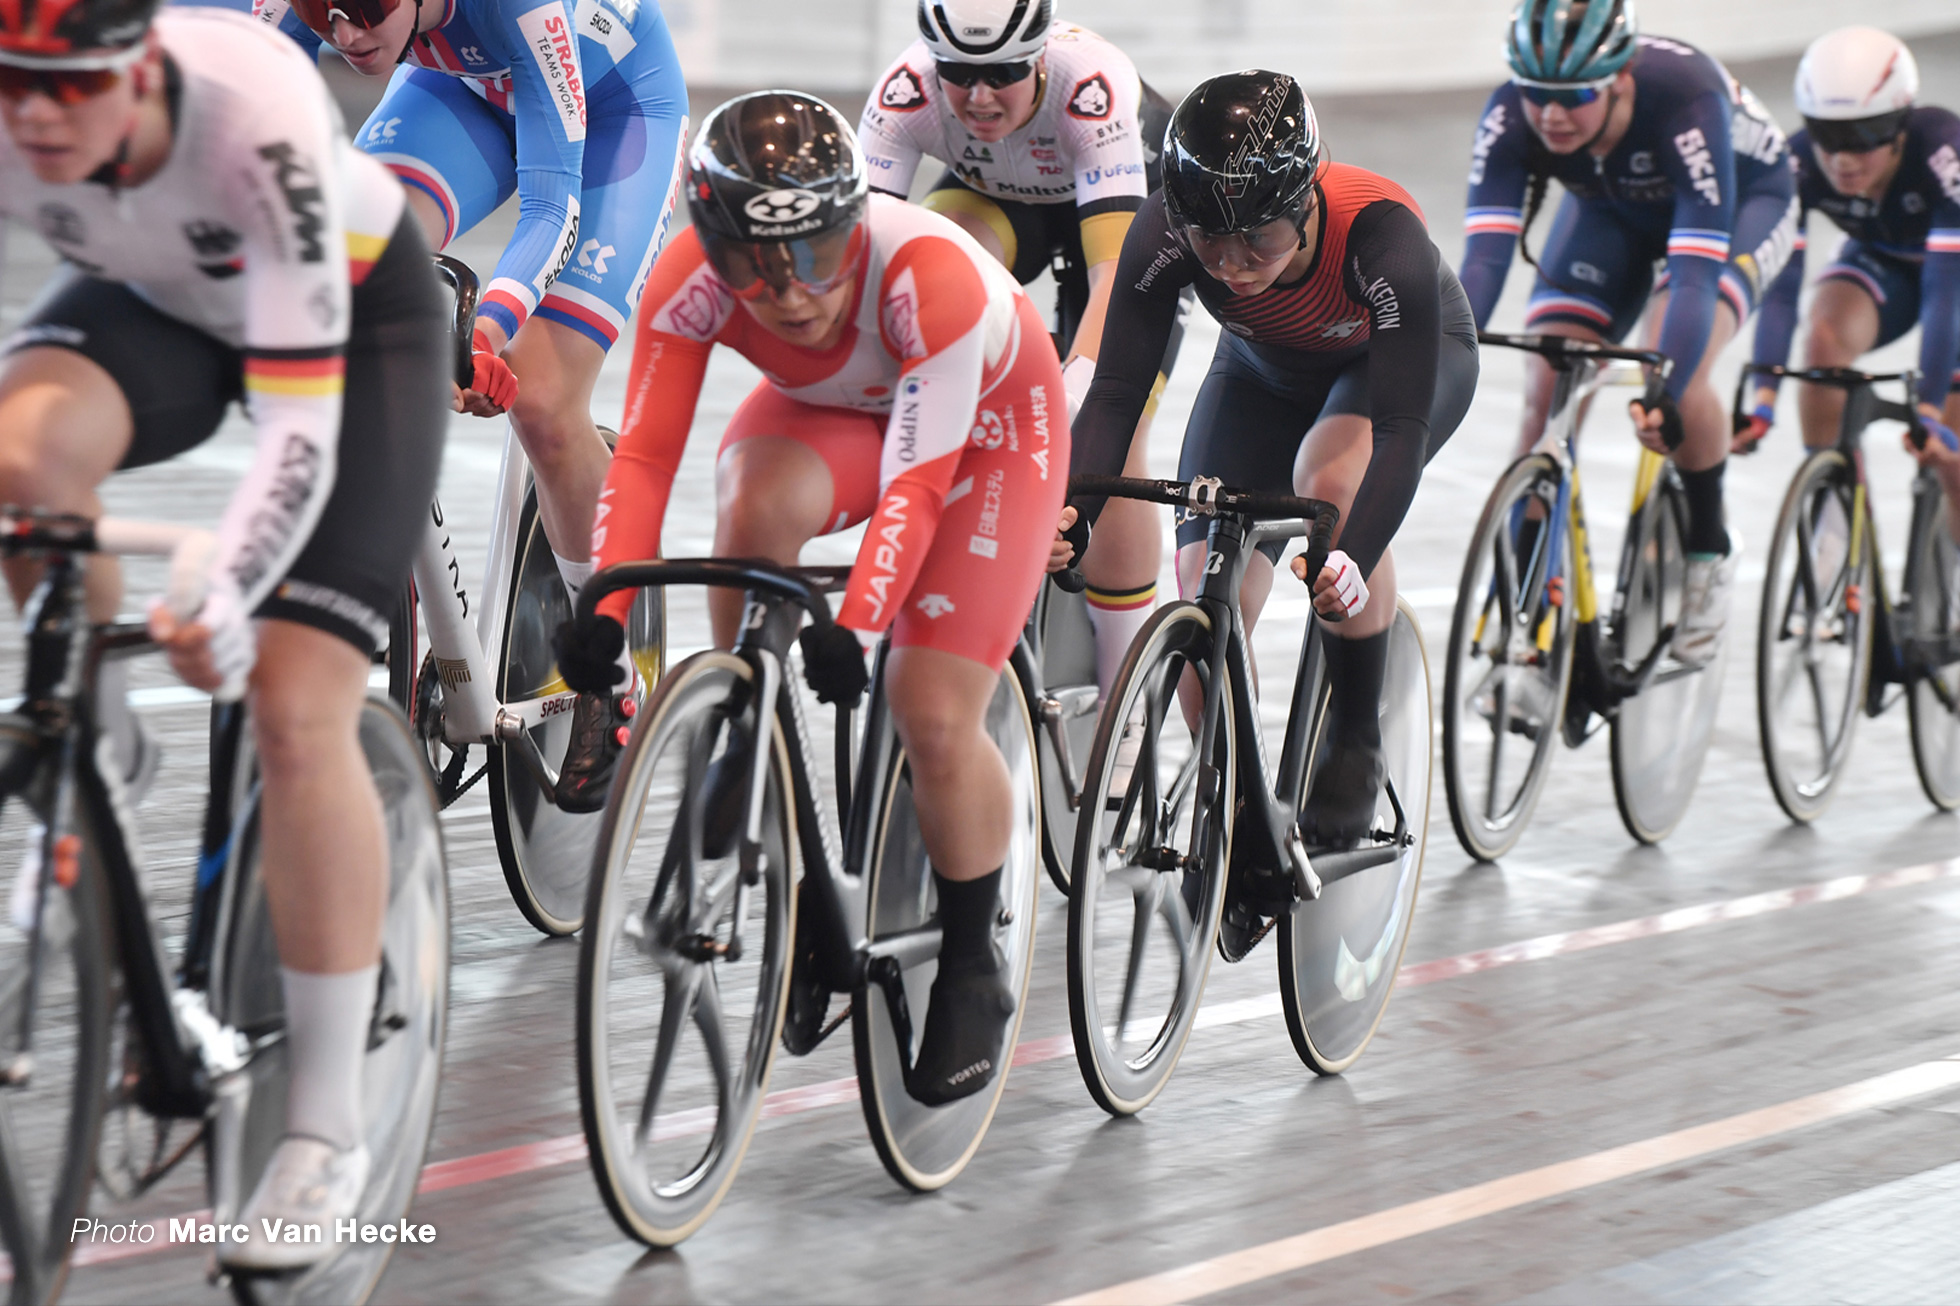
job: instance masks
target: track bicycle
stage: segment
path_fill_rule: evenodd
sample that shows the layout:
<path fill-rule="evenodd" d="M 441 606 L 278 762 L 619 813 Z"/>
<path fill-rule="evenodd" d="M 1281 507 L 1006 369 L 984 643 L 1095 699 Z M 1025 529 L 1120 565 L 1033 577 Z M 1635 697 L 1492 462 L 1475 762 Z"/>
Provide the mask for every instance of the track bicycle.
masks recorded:
<path fill-rule="evenodd" d="M 575 694 L 558 675 L 550 635 L 570 613 L 570 603 L 543 529 L 528 459 L 507 423 L 484 582 L 472 600 L 440 500 L 432 503 L 429 529 L 414 561 L 411 587 L 391 626 L 390 659 L 390 694 L 408 713 L 428 756 L 441 804 L 446 807 L 487 774 L 490 813 L 501 867 L 513 899 L 528 921 L 546 935 L 569 935 L 581 925 L 587 875 L 599 826 L 598 813 L 569 813 L 556 806 L 557 768 L 570 741 Z M 436 267 L 455 292 L 456 371 L 460 385 L 471 379 L 470 345 L 479 281 L 466 263 L 438 253 Z M 658 679 L 665 631 L 656 595 L 636 604 L 626 628 L 643 681 Z M 421 655 L 418 627 L 426 628 L 428 653 Z"/>
<path fill-rule="evenodd" d="M 0 924 L 0 1230 L 12 1267 L 11 1302 L 41 1304 L 59 1296 L 72 1260 L 73 1221 L 87 1213 L 92 1186 L 123 1202 L 143 1194 L 203 1145 L 213 1224 L 234 1221 L 284 1132 L 286 1069 L 281 981 L 259 862 L 259 791 L 246 708 L 214 705 L 210 783 L 188 929 L 174 965 L 152 908 L 121 774 L 97 728 L 97 676 L 104 659 L 130 657 L 154 648 L 140 622 L 89 628 L 83 615 L 81 558 L 88 553 L 171 554 L 178 582 L 201 577 L 212 539 L 208 532 L 8 509 L 0 517 L 0 555 L 45 558 L 47 577 L 27 604 L 25 690 L 18 710 L 0 716 L 0 860 L 51 868 L 34 876 L 34 911 L 26 926 Z M 396 707 L 371 697 L 359 722 L 360 741 L 382 799 L 390 873 L 381 962 L 364 1069 L 364 1115 L 373 1167 L 358 1211 L 364 1221 L 391 1224 L 410 1210 L 434 1119 L 447 1012 L 449 922 L 446 866 L 433 791 L 418 747 Z M 343 1303 L 364 1301 L 383 1273 L 390 1246 L 352 1242 L 303 1272 L 230 1277 L 231 1291 L 243 1302 Z"/>
<path fill-rule="evenodd" d="M 1875 420 L 1899 421 L 1920 445 L 1928 437 L 1911 401 L 1918 377 L 1912 372 L 1873 374 L 1847 369 L 1762 366 L 1745 373 L 1738 387 L 1738 412 L 1752 375 L 1773 375 L 1846 392 L 1836 445 L 1809 452 L 1786 492 L 1768 554 L 1757 636 L 1757 707 L 1762 754 L 1773 794 L 1790 819 L 1806 823 L 1823 814 L 1847 765 L 1858 718 L 1879 715 L 1901 696 L 1907 700 L 1915 766 L 1926 797 L 1943 812 L 1960 808 L 1960 556 L 1947 530 L 1947 504 L 1936 475 L 1923 467 L 1915 474 L 1904 575 L 1896 598 L 1887 588 L 1862 445 L 1864 430 Z M 1904 400 L 1884 399 L 1875 386 L 1902 382 Z"/>
<path fill-rule="evenodd" d="M 1323 738 L 1328 693 L 1318 620 L 1307 624 L 1277 770 L 1268 770 L 1238 593 L 1251 557 L 1261 543 L 1308 535 L 1307 575 L 1319 575 L 1339 512 L 1321 501 L 1228 488 L 1207 477 L 1189 482 L 1081 476 L 1071 479 L 1071 494 L 1105 494 L 1176 506 L 1210 518 L 1202 587 L 1197 597 L 1160 607 L 1133 642 L 1098 723 L 1075 840 L 1068 920 L 1068 997 L 1077 1062 L 1092 1098 L 1113 1115 L 1135 1114 L 1166 1085 L 1196 1020 L 1213 950 L 1235 962 L 1276 929 L 1282 1005 L 1295 1050 L 1317 1074 L 1339 1074 L 1360 1056 L 1384 1014 L 1411 926 L 1425 845 L 1431 781 L 1431 701 L 1422 637 L 1412 609 L 1400 602 L 1393 622 L 1380 713 L 1387 772 L 1373 831 L 1353 849 L 1314 848 L 1304 844 L 1296 818 L 1330 753 Z"/>
<path fill-rule="evenodd" d="M 883 701 L 887 643 L 875 658 L 861 733 L 850 709 L 838 708 L 832 741 L 835 806 L 829 804 L 788 652 L 805 618 L 821 628 L 832 621 L 826 593 L 842 589 L 848 568 L 784 568 L 759 560 L 683 559 L 615 564 L 598 573 L 579 596 L 583 617 L 609 592 L 649 586 L 714 585 L 748 592 L 742 631 L 734 649 L 701 651 L 676 665 L 653 691 L 616 770 L 590 880 L 577 986 L 580 1105 L 591 1164 L 604 1202 L 625 1233 L 651 1246 L 673 1246 L 703 1226 L 730 1188 L 759 1119 L 779 1040 L 794 1056 L 808 1053 L 848 1018 L 852 1025 L 859 1097 L 871 1139 L 887 1171 L 906 1188 L 927 1192 L 952 1182 L 975 1153 L 998 1106 L 1009 1068 L 978 1094 L 932 1108 L 906 1091 L 941 942 L 931 872 L 915 816 L 906 759 Z M 1000 677 L 987 722 L 1011 775 L 1014 811 L 996 935 L 1018 1003 L 1007 1047 L 1018 1033 L 1032 969 L 1043 799 L 1028 695 L 1029 653 L 1023 641 Z M 850 994 L 848 1009 L 827 1021 L 832 993 Z"/>
<path fill-rule="evenodd" d="M 1442 716 L 1445 784 L 1453 827 L 1464 850 L 1477 860 L 1492 861 L 1516 846 L 1549 774 L 1554 739 L 1576 748 L 1607 724 L 1616 807 L 1629 834 L 1641 844 L 1658 843 L 1675 829 L 1691 800 L 1712 735 L 1729 640 L 1725 637 L 1706 664 L 1683 662 L 1671 650 L 1685 583 L 1687 501 L 1671 461 L 1643 447 L 1637 463 L 1629 518 L 1609 606 L 1601 607 L 1577 467 L 1578 436 L 1592 395 L 1612 378 L 1608 362 L 1637 363 L 1644 372 L 1646 407 L 1657 403 L 1672 365 L 1662 354 L 1558 336 L 1479 334 L 1480 343 L 1535 353 L 1550 363 L 1555 376 L 1550 415 L 1536 448 L 1509 466 L 1487 499 L 1466 555 L 1450 632 Z"/>

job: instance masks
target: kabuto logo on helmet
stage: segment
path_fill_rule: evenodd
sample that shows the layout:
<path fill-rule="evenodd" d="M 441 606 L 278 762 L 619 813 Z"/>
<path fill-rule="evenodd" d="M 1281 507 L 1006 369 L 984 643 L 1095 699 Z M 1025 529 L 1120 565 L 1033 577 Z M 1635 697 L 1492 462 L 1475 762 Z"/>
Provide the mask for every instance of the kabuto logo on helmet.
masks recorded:
<path fill-rule="evenodd" d="M 810 191 L 801 189 L 778 189 L 757 195 L 746 202 L 744 212 L 751 218 L 759 222 L 782 225 L 798 222 L 816 210 L 824 202 L 820 196 Z"/>

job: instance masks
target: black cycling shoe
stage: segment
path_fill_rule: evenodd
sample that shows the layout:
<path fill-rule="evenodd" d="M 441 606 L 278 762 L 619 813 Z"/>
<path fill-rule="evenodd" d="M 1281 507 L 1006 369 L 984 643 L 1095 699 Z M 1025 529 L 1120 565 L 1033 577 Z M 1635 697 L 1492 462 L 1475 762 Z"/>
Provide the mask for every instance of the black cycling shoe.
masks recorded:
<path fill-rule="evenodd" d="M 631 693 L 596 695 L 579 693 L 574 706 L 571 738 L 563 761 L 555 797 L 558 807 L 570 813 L 596 812 L 603 808 L 617 761 L 630 737 L 630 723 L 637 710 L 637 701 Z"/>
<path fill-rule="evenodd" d="M 909 1095 L 926 1106 L 942 1105 L 976 1094 L 996 1079 L 1007 1053 L 1006 1044 L 1015 1008 L 1014 998 L 1008 987 L 1006 961 L 995 949 L 994 969 L 950 974 L 943 968 L 932 984 L 919 1054 L 906 1084 Z"/>
<path fill-rule="evenodd" d="M 1353 848 L 1371 833 L 1386 772 L 1385 758 L 1379 740 L 1330 741 L 1330 755 L 1319 769 L 1299 819 L 1301 837 L 1308 846 L 1337 849 Z"/>

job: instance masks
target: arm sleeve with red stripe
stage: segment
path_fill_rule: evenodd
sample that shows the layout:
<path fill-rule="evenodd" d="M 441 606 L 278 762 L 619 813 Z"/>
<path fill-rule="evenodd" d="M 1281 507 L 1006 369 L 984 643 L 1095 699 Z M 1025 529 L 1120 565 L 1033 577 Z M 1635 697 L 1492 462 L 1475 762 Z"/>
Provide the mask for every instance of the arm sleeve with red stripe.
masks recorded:
<path fill-rule="evenodd" d="M 667 503 L 688 436 L 714 341 L 706 330 L 684 334 L 659 328 L 684 320 L 691 290 L 701 289 L 699 245 L 686 232 L 661 254 L 644 294 L 629 377 L 627 407 L 622 429 L 595 511 L 591 554 L 595 567 L 658 556 Z M 634 596 L 631 590 L 609 595 L 597 610 L 625 624 Z"/>
<path fill-rule="evenodd" d="M 882 289 L 887 346 L 904 360 L 883 448 L 880 503 L 870 519 L 837 622 L 865 637 L 877 636 L 890 625 L 918 575 L 931 543 L 975 419 L 987 363 L 987 287 L 969 252 L 948 240 L 928 236 L 908 243 L 888 267 Z M 1048 347 L 1047 342 L 1022 340 L 1020 348 Z"/>

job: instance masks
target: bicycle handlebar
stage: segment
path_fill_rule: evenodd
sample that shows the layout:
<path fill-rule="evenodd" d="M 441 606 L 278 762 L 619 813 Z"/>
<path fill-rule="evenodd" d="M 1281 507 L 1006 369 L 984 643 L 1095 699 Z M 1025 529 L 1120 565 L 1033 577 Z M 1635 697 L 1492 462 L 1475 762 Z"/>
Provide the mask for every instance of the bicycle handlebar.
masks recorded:
<path fill-rule="evenodd" d="M 1775 377 L 1840 389 L 1848 393 L 1883 383 L 1902 382 L 1907 395 L 1903 402 L 1870 396 L 1870 408 L 1857 410 L 1868 414 L 1864 420 L 1887 419 L 1899 421 L 1908 428 L 1908 436 L 1916 448 L 1923 448 L 1929 432 L 1911 400 L 1920 376 L 1915 370 L 1886 373 L 1869 373 L 1846 367 L 1796 368 L 1778 364 L 1746 364 L 1738 379 L 1732 409 L 1733 424 L 1739 432 L 1746 423 L 1745 412 L 1753 381 L 1760 377 Z"/>
<path fill-rule="evenodd" d="M 807 612 L 813 625 L 823 630 L 834 622 L 825 594 L 841 587 L 849 574 L 849 567 L 785 568 L 764 559 L 711 557 L 630 561 L 606 566 L 591 577 L 581 589 L 575 609 L 580 622 L 591 620 L 601 599 L 621 590 L 687 585 L 697 585 L 765 591 L 798 604 Z"/>
<path fill-rule="evenodd" d="M 1620 361 L 1638 363 L 1649 370 L 1640 402 L 1643 408 L 1652 409 L 1660 402 L 1673 367 L 1673 360 L 1657 350 L 1634 349 L 1570 337 L 1537 333 L 1509 334 L 1478 331 L 1478 345 L 1493 345 L 1538 354 L 1556 368 L 1567 369 L 1584 362 Z"/>
<path fill-rule="evenodd" d="M 1198 477 L 1189 482 L 1113 476 L 1081 475 L 1070 477 L 1069 496 L 1092 495 L 1159 503 L 1208 516 L 1222 514 L 1258 519 L 1300 518 L 1313 521 L 1306 556 L 1309 588 L 1324 565 L 1341 510 L 1330 502 L 1284 494 L 1243 490 L 1221 485 L 1215 478 Z"/>
<path fill-rule="evenodd" d="M 478 277 L 467 264 L 447 254 L 437 253 L 433 256 L 437 273 L 455 292 L 455 306 L 452 325 L 455 355 L 455 381 L 464 389 L 469 389 L 473 379 L 472 340 L 480 287 Z"/>
<path fill-rule="evenodd" d="M 1870 384 L 1904 380 L 1909 386 L 1918 380 L 1918 373 L 1911 371 L 1877 374 L 1841 367 L 1795 368 L 1774 364 L 1748 364 L 1744 371 L 1744 381 L 1757 376 L 1772 376 L 1847 389 Z"/>

